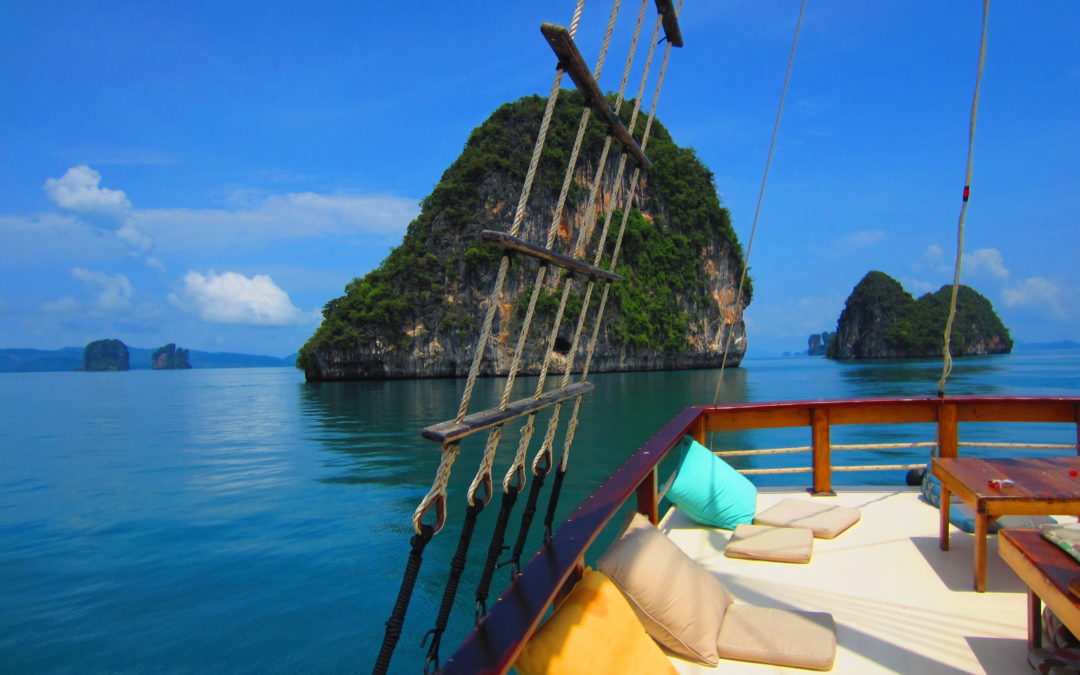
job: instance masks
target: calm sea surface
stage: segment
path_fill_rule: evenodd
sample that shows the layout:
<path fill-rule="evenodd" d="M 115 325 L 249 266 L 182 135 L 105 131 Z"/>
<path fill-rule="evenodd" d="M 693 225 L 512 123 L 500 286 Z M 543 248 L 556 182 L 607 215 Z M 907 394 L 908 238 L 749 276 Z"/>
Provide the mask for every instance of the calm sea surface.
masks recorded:
<path fill-rule="evenodd" d="M 417 430 L 454 416 L 464 383 L 458 380 L 307 384 L 298 370 L 276 369 L 0 374 L 0 673 L 107 673 L 336 672 L 369 670 L 379 646 L 408 552 L 411 513 L 433 479 L 439 452 Z M 594 375 L 597 390 L 587 398 L 559 511 L 562 517 L 661 425 L 688 404 L 712 402 L 719 371 Z M 723 375 L 721 401 L 745 401 L 933 394 L 941 364 L 928 361 L 841 364 L 815 358 L 750 359 Z M 1007 356 L 959 360 L 948 389 L 949 394 L 1080 394 L 1080 352 L 1029 351 Z M 466 444 L 454 469 L 448 528 L 430 544 L 392 670 L 418 673 L 424 654 L 417 644 L 433 621 L 464 508 L 463 493 L 475 470 L 480 448 Z M 444 660 L 472 624 L 473 592 L 496 508 L 483 513 L 443 655 Z M 808 431 L 732 435 L 729 446 L 805 445 Z M 925 461 L 925 452 L 896 451 L 874 455 L 845 453 L 844 463 Z M 835 483 L 900 483 L 901 472 L 838 474 Z M 1075 443 L 1075 427 L 1041 425 L 1037 441 Z M 497 400 L 499 381 L 485 380 L 477 387 L 475 409 Z M 518 434 L 508 432 L 495 473 L 501 478 Z M 865 439 L 857 430 L 836 430 L 835 444 Z M 933 440 L 933 428 L 912 428 L 913 440 Z M 530 392 L 535 380 L 522 378 L 517 396 Z M 881 432 L 873 440 L 907 437 Z"/>

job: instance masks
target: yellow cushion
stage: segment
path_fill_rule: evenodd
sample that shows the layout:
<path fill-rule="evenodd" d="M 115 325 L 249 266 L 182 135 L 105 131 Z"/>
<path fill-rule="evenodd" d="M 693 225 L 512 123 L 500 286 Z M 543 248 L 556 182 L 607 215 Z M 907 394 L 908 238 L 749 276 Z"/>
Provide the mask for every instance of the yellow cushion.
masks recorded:
<path fill-rule="evenodd" d="M 589 569 L 551 616 L 536 632 L 524 646 L 515 664 L 520 675 L 578 673 L 677 673 L 656 643 L 648 636 L 627 600 L 611 580 L 600 572 Z"/>

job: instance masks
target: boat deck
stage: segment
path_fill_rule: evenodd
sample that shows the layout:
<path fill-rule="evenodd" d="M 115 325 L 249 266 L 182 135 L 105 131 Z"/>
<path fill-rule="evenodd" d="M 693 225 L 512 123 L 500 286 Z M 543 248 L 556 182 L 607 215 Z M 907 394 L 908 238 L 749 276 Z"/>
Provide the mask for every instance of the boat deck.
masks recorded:
<path fill-rule="evenodd" d="M 818 498 L 861 509 L 862 520 L 833 540 L 816 539 L 810 564 L 791 564 L 727 558 L 722 551 L 731 532 L 699 526 L 674 507 L 665 516 L 659 526 L 681 549 L 722 580 L 740 603 L 831 613 L 837 623 L 838 649 L 833 673 L 1028 673 L 1026 638 L 1027 612 L 1025 586 L 997 554 L 997 536 L 989 536 L 987 593 L 973 592 L 973 536 L 953 528 L 949 552 L 938 549 L 938 510 L 921 500 L 917 488 L 892 489 L 839 487 L 836 497 Z M 722 660 L 716 670 L 672 658 L 679 673 L 757 673 L 809 671 Z M 806 492 L 760 490 L 758 512 L 787 497 L 807 498 Z"/>

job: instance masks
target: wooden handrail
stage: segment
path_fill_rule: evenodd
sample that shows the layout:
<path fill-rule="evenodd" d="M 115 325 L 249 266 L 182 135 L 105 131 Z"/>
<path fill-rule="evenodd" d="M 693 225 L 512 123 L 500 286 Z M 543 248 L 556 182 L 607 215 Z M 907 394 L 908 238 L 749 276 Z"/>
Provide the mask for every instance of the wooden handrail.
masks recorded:
<path fill-rule="evenodd" d="M 639 449 L 573 512 L 548 543 L 541 547 L 519 577 L 514 580 L 478 627 L 469 635 L 443 669 L 443 673 L 505 673 L 556 597 L 578 577 L 588 548 L 631 495 L 636 495 L 636 508 L 655 522 L 657 515 L 657 466 L 687 433 L 703 442 L 708 431 L 810 427 L 814 444 L 814 490 L 831 486 L 831 465 L 818 467 L 817 462 L 828 460 L 828 439 L 832 426 L 850 424 L 937 423 L 939 443 L 945 452 L 957 453 L 958 422 L 1048 422 L 1076 424 L 1080 444 L 1080 396 L 1062 397 L 974 397 L 866 399 L 761 403 L 740 403 L 691 407 L 682 411 Z"/>

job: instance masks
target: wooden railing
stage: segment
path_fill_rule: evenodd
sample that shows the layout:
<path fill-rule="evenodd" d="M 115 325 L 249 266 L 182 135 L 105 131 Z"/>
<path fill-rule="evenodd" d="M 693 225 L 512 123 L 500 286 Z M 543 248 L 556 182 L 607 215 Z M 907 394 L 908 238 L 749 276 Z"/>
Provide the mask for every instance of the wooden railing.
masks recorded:
<path fill-rule="evenodd" d="M 1080 449 L 1080 397 L 970 397 L 865 399 L 766 403 L 746 403 L 691 407 L 683 410 L 636 452 L 573 512 L 548 544 L 544 545 L 444 667 L 442 673 L 503 673 L 510 669 L 522 645 L 537 628 L 549 606 L 580 576 L 587 550 L 631 495 L 636 495 L 636 509 L 656 523 L 659 519 L 658 465 L 686 434 L 703 443 L 710 432 L 809 427 L 813 462 L 811 491 L 817 494 L 832 494 L 831 431 L 834 426 L 936 423 L 938 456 L 955 457 L 958 453 L 961 422 L 1062 423 L 1075 425 L 1077 445 Z"/>

